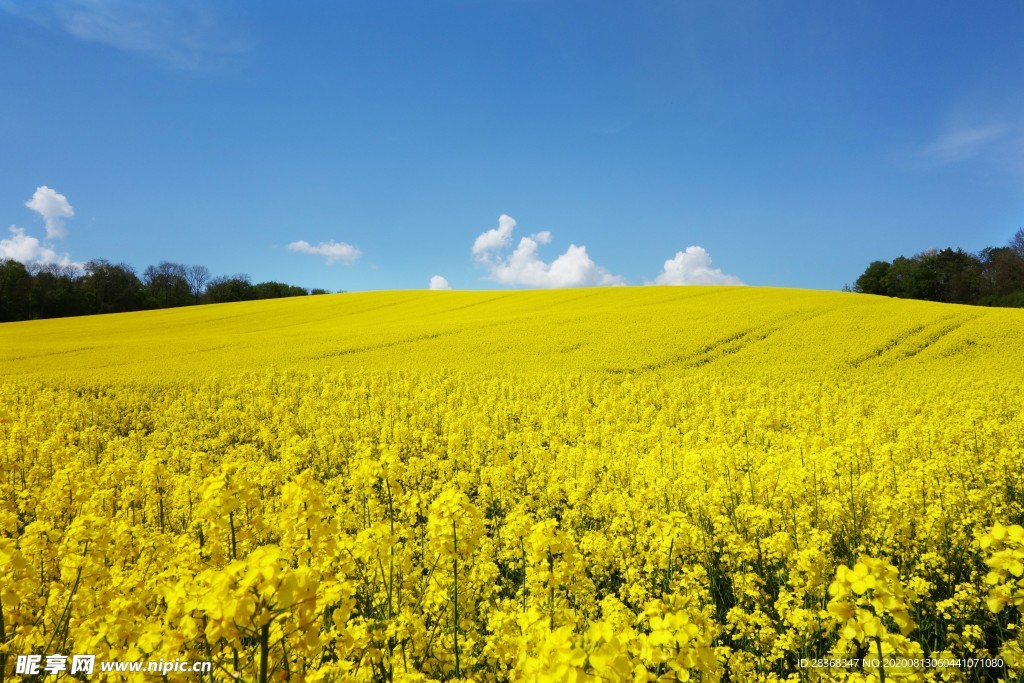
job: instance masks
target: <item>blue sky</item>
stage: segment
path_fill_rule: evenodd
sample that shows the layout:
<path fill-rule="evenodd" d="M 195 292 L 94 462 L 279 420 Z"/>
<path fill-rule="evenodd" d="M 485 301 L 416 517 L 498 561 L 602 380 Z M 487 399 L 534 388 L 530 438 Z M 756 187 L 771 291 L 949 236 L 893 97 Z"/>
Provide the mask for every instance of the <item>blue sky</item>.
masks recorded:
<path fill-rule="evenodd" d="M 166 260 L 330 290 L 420 289 L 438 275 L 456 289 L 662 282 L 723 282 L 830 289 L 852 282 L 870 261 L 947 245 L 972 250 L 1005 243 L 1024 222 L 1024 3 L 746 2 L 495 0 L 153 3 L 129 0 L 0 0 L 0 254 L 77 262 L 99 257 L 143 267 Z"/>

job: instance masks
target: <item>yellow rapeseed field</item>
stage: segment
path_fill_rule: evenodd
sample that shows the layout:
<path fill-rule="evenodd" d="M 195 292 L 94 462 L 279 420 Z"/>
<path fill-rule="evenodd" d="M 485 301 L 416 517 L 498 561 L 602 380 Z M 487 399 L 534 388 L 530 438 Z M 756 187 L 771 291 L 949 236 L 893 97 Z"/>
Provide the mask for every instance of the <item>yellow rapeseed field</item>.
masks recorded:
<path fill-rule="evenodd" d="M 94 654 L 98 661 L 211 661 L 210 674 L 167 673 L 168 680 L 261 681 L 1019 681 L 1024 672 L 1024 311 L 974 308 L 837 293 L 734 287 L 648 287 L 533 292 L 397 292 L 336 295 L 0 325 L 0 679 L 13 680 L 17 656 Z M 85 680 L 160 680 L 151 674 L 97 673 Z"/>

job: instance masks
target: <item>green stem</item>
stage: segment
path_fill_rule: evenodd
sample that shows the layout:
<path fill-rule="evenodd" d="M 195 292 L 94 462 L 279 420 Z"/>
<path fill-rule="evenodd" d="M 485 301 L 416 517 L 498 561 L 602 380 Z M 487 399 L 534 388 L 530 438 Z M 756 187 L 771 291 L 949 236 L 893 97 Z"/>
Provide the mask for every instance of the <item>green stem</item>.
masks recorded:
<path fill-rule="evenodd" d="M 454 517 L 452 521 L 453 535 L 453 566 L 454 588 L 454 600 L 453 604 L 454 624 L 453 632 L 454 642 L 455 668 L 455 675 L 457 678 L 461 677 L 459 644 L 458 640 L 459 624 L 458 580 L 457 547 L 457 533 L 455 520 Z"/>
<path fill-rule="evenodd" d="M 260 638 L 260 660 L 259 679 L 260 683 L 267 683 L 268 679 L 269 641 L 269 634 L 270 622 L 268 621 L 262 628 Z"/>
<path fill-rule="evenodd" d="M 230 552 L 232 560 L 237 560 L 237 554 L 236 537 L 233 512 L 229 512 L 230 539 Z"/>
<path fill-rule="evenodd" d="M 875 639 L 879 657 L 879 671 L 880 683 L 885 683 L 886 679 L 885 672 L 885 667 L 884 656 L 882 651 L 881 642 L 881 638 L 877 636 Z"/>
<path fill-rule="evenodd" d="M 5 677 L 7 658 L 6 651 L 2 651 L 3 646 L 7 640 L 6 636 L 2 603 L 0 603 L 0 683 L 4 683 Z"/>

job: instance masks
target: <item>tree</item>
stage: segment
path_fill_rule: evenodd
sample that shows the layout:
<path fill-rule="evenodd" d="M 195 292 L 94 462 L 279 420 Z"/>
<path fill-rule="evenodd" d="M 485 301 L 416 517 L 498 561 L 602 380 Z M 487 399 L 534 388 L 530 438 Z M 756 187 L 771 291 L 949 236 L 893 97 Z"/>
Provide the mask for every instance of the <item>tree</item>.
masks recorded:
<path fill-rule="evenodd" d="M 931 249 L 916 255 L 910 260 L 910 264 L 907 268 L 904 283 L 906 297 L 924 300 L 941 301 L 941 278 L 939 272 L 939 250 Z"/>
<path fill-rule="evenodd" d="M 885 261 L 873 261 L 865 271 L 855 282 L 853 289 L 856 292 L 868 294 L 886 294 L 884 282 L 890 268 L 891 264 Z"/>
<path fill-rule="evenodd" d="M 889 296 L 955 303 L 1024 307 L 1024 229 L 1019 229 L 1006 247 L 988 247 L 975 254 L 958 249 L 927 250 L 910 258 L 899 256 L 891 262 L 873 261 L 855 283 L 854 290 L 863 293 L 885 294 Z"/>
<path fill-rule="evenodd" d="M 147 305 L 152 308 L 162 308 L 184 306 L 192 302 L 192 291 L 186 278 L 187 270 L 184 265 L 164 261 L 155 266 L 148 266 L 143 275 L 143 280 L 145 287 Z"/>
<path fill-rule="evenodd" d="M 208 268 L 202 265 L 191 265 L 186 268 L 185 276 L 195 302 L 199 303 L 207 285 L 211 279 L 211 274 Z"/>
<path fill-rule="evenodd" d="M 947 248 L 934 255 L 929 263 L 934 274 L 935 300 L 950 303 L 976 303 L 981 295 L 983 279 L 982 272 L 982 264 L 979 258 L 960 249 L 955 250 Z"/>
<path fill-rule="evenodd" d="M 253 297 L 256 299 L 263 299 L 278 298 L 298 296 L 304 296 L 308 294 L 307 290 L 303 288 L 272 281 L 258 283 L 253 288 Z"/>
<path fill-rule="evenodd" d="M 33 313 L 31 317 L 46 318 L 73 316 L 81 314 L 81 302 L 79 296 L 79 279 L 82 273 L 77 267 L 54 264 L 34 264 L 28 267 L 33 277 L 32 296 Z"/>
<path fill-rule="evenodd" d="M 0 260 L 0 322 L 23 320 L 31 316 L 31 300 L 32 276 L 21 262 L 11 259 Z"/>
<path fill-rule="evenodd" d="M 917 278 L 916 273 L 916 263 L 911 259 L 901 256 L 893 260 L 882 281 L 884 293 L 889 296 L 905 298 L 911 297 Z"/>
<path fill-rule="evenodd" d="M 34 263 L 27 265 L 11 259 L 0 259 L 0 322 L 140 310 L 144 308 L 163 308 L 188 305 L 202 301 L 213 303 L 309 295 L 309 291 L 301 287 L 273 281 L 252 285 L 248 274 L 212 278 L 209 269 L 204 266 L 190 266 L 164 261 L 146 268 L 141 279 L 133 268 L 125 263 L 113 264 L 104 259 L 92 259 L 82 269 L 78 266 Z M 323 289 L 313 293 L 326 293 Z"/>
<path fill-rule="evenodd" d="M 140 310 L 144 301 L 142 284 L 132 267 L 126 264 L 113 264 L 103 259 L 94 259 L 85 264 L 85 275 L 81 283 L 83 299 L 85 305 L 83 313 L 107 313 Z"/>
<path fill-rule="evenodd" d="M 988 295 L 997 297 L 1024 290 L 1024 257 L 1020 256 L 1013 248 L 1009 247 L 988 247 L 980 252 L 984 293 Z"/>
<path fill-rule="evenodd" d="M 1008 246 L 1022 259 L 1024 259 L 1024 228 L 1019 228 L 1011 239 Z"/>
<path fill-rule="evenodd" d="M 223 276 L 212 279 L 205 290 L 205 299 L 210 303 L 220 303 L 250 300 L 254 298 L 253 288 L 248 275 L 238 274 L 230 277 Z"/>

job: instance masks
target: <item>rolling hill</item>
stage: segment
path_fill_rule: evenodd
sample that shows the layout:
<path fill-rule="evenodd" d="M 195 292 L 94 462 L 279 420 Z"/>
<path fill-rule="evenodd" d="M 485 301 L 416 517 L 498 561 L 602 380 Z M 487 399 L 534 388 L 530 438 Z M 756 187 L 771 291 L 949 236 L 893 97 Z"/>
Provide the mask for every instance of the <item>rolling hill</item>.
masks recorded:
<path fill-rule="evenodd" d="M 621 374 L 666 373 L 673 375 L 708 372 L 756 374 L 783 372 L 813 373 L 823 368 L 844 373 L 873 373 L 923 365 L 977 374 L 1019 372 L 1024 368 L 1024 311 L 937 304 L 835 292 L 735 287 L 649 287 L 543 291 L 461 292 L 390 291 L 249 302 L 0 325 L 0 373 L 6 376 L 63 377 L 148 381 L 271 370 L 371 369 L 422 370 L 453 369 L 501 373 L 542 371 Z"/>

